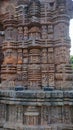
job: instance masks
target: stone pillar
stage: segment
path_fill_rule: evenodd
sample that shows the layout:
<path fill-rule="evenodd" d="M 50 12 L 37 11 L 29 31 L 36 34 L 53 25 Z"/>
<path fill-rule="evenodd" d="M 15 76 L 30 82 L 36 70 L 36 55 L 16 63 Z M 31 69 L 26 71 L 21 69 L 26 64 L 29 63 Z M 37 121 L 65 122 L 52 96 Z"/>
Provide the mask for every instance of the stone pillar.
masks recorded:
<path fill-rule="evenodd" d="M 72 82 L 69 87 L 69 83 L 72 79 L 71 72 L 70 73 L 71 67 L 69 64 L 70 62 L 70 53 L 69 55 L 70 49 L 70 45 L 69 30 L 69 22 L 70 18 L 69 17 L 66 13 L 64 7 L 65 6 L 63 2 L 63 6 L 62 4 L 60 5 L 58 5 L 59 11 L 59 16 L 57 13 L 56 16 L 54 19 L 54 39 L 55 43 L 54 50 L 54 59 L 56 71 L 55 75 L 56 79 L 56 87 L 61 88 L 65 88 L 63 89 L 70 87 L 72 87 Z M 67 66 L 69 67 L 66 67 Z"/>
<path fill-rule="evenodd" d="M 2 49 L 4 56 L 4 61 L 1 67 L 1 77 L 2 81 L 7 79 L 11 80 L 10 79 L 12 80 L 12 77 L 15 77 L 16 73 L 16 68 L 17 60 L 17 56 L 16 41 L 17 35 L 16 34 L 16 30 L 17 32 L 16 27 L 16 22 L 18 22 L 13 19 L 8 19 L 8 18 L 4 20 L 5 35 L 5 40 L 4 40 L 2 45 Z"/>
<path fill-rule="evenodd" d="M 41 51 L 41 75 L 42 87 L 47 87 L 48 85 L 48 60 L 47 53 L 48 55 L 47 50 L 47 48 L 43 48 Z"/>
<path fill-rule="evenodd" d="M 27 89 L 28 85 L 28 49 L 23 49 L 23 59 L 22 72 L 22 76 L 23 84 Z"/>
<path fill-rule="evenodd" d="M 29 59 L 28 72 L 28 78 L 29 86 L 28 84 L 29 88 L 30 89 L 40 89 L 41 85 L 41 80 L 40 67 L 40 49 L 36 48 L 37 49 L 30 49 L 29 52 Z"/>
<path fill-rule="evenodd" d="M 24 27 L 24 40 L 26 41 L 28 38 L 28 27 L 26 27 L 28 26 Z"/>
<path fill-rule="evenodd" d="M 18 49 L 17 55 L 18 53 L 17 64 L 17 83 L 15 83 L 19 86 L 22 86 L 22 66 L 23 62 L 22 55 L 22 49 Z"/>
<path fill-rule="evenodd" d="M 49 62 L 48 67 L 48 75 L 49 85 L 50 87 L 54 87 L 55 85 L 55 70 L 54 57 L 54 49 L 52 48 L 48 48 L 48 64 Z"/>
<path fill-rule="evenodd" d="M 18 41 L 23 41 L 24 36 L 23 33 L 23 27 L 19 26 L 18 29 Z"/>

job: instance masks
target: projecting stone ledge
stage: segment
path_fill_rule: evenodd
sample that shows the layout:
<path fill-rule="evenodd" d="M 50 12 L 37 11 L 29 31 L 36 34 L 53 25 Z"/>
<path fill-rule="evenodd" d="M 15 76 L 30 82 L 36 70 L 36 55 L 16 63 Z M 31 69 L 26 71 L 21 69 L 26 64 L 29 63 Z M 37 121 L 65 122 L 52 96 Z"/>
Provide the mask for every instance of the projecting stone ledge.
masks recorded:
<path fill-rule="evenodd" d="M 67 91 L 56 90 L 50 91 L 45 91 L 41 90 L 39 91 L 35 90 L 37 91 L 30 90 L 20 91 L 16 91 L 8 90 L 10 91 L 6 90 L 0 90 L 0 102 L 2 103 L 17 104 L 15 103 L 23 105 L 29 105 L 29 103 L 32 105 L 36 105 L 40 106 L 44 104 L 46 105 L 47 104 L 48 106 L 53 105 L 65 105 L 63 104 L 67 105 L 65 104 L 69 105 L 73 105 L 73 90 Z"/>
<path fill-rule="evenodd" d="M 23 125 L 19 123 L 20 124 L 15 123 L 17 124 L 14 123 L 13 125 L 11 122 L 7 123 L 3 126 L 8 129 L 9 128 L 11 129 L 16 128 L 16 130 L 19 129 L 23 130 L 21 129 L 26 130 L 32 130 L 30 129 L 35 130 L 50 130 L 54 129 L 57 130 L 58 127 L 60 130 L 64 129 L 65 130 L 65 129 L 70 130 L 72 130 L 73 129 L 73 125 L 68 125 L 70 124 L 66 125 L 68 124 L 62 124 L 54 125 L 56 124 L 48 125 L 44 125 L 40 126 L 42 125 L 36 126 L 31 126 Z"/>

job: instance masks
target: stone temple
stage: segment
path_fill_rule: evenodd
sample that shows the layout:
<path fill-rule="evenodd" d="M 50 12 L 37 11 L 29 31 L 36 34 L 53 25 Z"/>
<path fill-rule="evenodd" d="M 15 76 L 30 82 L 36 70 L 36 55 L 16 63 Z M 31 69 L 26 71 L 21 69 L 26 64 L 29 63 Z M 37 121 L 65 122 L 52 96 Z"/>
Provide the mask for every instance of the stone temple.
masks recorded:
<path fill-rule="evenodd" d="M 71 18 L 73 18 L 73 0 L 0 0 L 0 130 L 73 130 L 73 73 L 70 62 L 70 51 L 71 43 L 69 35 L 69 23 Z"/>

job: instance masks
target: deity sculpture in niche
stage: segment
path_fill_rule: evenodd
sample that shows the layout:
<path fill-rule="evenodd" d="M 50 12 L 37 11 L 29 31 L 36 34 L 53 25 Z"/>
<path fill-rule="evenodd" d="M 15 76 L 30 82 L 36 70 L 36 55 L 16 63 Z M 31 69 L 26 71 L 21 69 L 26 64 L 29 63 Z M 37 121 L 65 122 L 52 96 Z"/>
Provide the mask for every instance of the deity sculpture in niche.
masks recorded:
<path fill-rule="evenodd" d="M 40 39 L 40 31 L 39 27 L 34 27 L 36 26 L 32 27 L 31 28 L 29 31 L 29 39 Z"/>

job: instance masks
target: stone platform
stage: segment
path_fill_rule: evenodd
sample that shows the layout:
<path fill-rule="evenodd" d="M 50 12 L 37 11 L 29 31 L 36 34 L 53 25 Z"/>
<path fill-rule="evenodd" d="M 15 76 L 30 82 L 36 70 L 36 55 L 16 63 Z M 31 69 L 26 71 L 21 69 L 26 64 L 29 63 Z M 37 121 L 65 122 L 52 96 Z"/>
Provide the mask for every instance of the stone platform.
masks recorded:
<path fill-rule="evenodd" d="M 56 130 L 61 129 L 59 130 L 67 129 L 72 130 L 73 128 L 73 123 L 72 125 L 73 119 L 73 90 L 67 91 L 55 90 L 51 91 L 35 90 L 36 91 L 28 90 L 21 91 L 7 90 L 0 90 L 0 125 L 0 129 L 3 130 L 5 129 L 6 130 L 10 129 L 11 130 L 23 129 L 24 130 Z"/>

